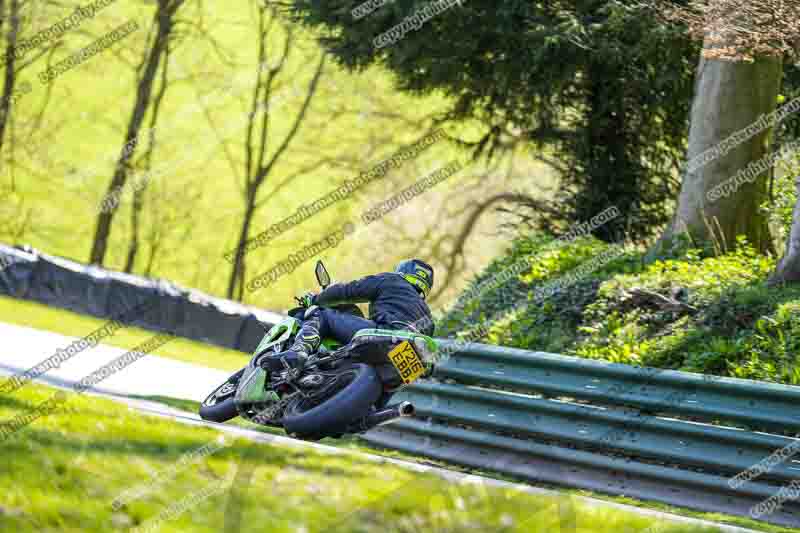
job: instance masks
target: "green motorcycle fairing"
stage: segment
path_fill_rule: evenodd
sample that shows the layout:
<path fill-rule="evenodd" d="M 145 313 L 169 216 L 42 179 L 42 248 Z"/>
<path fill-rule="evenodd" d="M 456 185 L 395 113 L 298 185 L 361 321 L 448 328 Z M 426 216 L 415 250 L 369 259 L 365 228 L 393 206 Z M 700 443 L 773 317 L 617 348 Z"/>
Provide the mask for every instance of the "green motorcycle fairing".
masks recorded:
<path fill-rule="evenodd" d="M 257 405 L 262 409 L 266 408 L 277 403 L 280 399 L 277 393 L 267 388 L 268 378 L 268 373 L 251 361 L 240 379 L 234 398 L 234 402 L 239 410 L 241 416 L 247 418 L 252 408 Z M 272 348 L 285 342 L 299 329 L 299 321 L 291 317 L 287 318 L 271 327 L 254 351 L 252 357 L 265 353 Z"/>
<path fill-rule="evenodd" d="M 254 356 L 265 351 L 277 344 L 283 343 L 299 330 L 300 322 L 292 317 L 288 317 L 273 326 L 264 336 L 252 355 Z"/>
<path fill-rule="evenodd" d="M 279 401 L 278 395 L 267 387 L 268 381 L 268 372 L 256 365 L 248 365 L 248 368 L 240 380 L 234 399 L 237 406 L 246 409 L 257 404 L 264 407 Z M 252 355 L 263 354 L 275 346 L 280 345 L 289 340 L 299 330 L 300 322 L 292 317 L 288 317 L 282 321 L 274 325 L 264 336 Z M 336 350 L 342 345 L 333 339 L 323 339 L 320 349 L 322 353 Z"/>

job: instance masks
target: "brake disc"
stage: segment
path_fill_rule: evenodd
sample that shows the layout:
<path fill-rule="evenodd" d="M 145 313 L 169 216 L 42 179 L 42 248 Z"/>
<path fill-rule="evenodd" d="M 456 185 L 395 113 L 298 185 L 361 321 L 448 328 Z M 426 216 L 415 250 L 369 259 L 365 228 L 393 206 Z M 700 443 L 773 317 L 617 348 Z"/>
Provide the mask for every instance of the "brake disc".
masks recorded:
<path fill-rule="evenodd" d="M 217 391 L 217 396 L 224 396 L 229 394 L 235 391 L 237 386 L 229 382 L 225 384 Z"/>

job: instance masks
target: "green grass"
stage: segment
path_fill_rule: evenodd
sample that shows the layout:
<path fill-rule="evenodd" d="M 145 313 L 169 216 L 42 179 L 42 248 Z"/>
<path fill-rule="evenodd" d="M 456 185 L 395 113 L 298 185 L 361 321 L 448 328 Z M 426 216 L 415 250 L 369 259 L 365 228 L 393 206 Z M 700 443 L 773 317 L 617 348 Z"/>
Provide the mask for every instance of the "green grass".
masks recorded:
<path fill-rule="evenodd" d="M 677 257 L 644 265 L 642 250 L 630 249 L 625 254 L 537 305 L 512 313 L 503 311 L 528 300 L 535 289 L 545 283 L 562 278 L 576 268 L 602 253 L 609 245 L 592 239 L 582 239 L 560 248 L 543 250 L 550 240 L 535 236 L 521 238 L 472 283 L 490 279 L 522 257 L 532 257 L 531 266 L 499 288 L 490 291 L 466 305 L 461 313 L 448 312 L 441 321 L 440 335 L 452 335 L 480 321 L 490 322 L 489 343 L 630 364 L 800 385 L 800 368 L 797 355 L 800 348 L 800 289 L 796 286 L 768 287 L 766 281 L 776 264 L 773 258 L 756 254 L 744 241 L 736 251 L 716 257 L 703 256 L 698 250 L 686 250 Z M 679 300 L 690 307 L 680 310 L 665 308 L 631 297 L 637 288 Z"/>
<path fill-rule="evenodd" d="M 162 523 L 161 532 L 222 532 L 231 497 L 241 508 L 241 530 L 373 532 L 452 531 L 545 532 L 557 530 L 557 504 L 573 503 L 575 511 L 576 531 L 597 533 L 644 530 L 656 524 L 654 520 L 617 510 L 590 508 L 576 501 L 531 495 L 511 490 L 454 485 L 434 477 L 348 456 L 335 456 L 272 445 L 258 445 L 238 439 L 220 451 L 166 474 L 185 455 L 221 437 L 216 430 L 181 425 L 165 420 L 138 414 L 105 398 L 72 396 L 67 402 L 68 409 L 40 418 L 0 444 L 0 531 L 110 531 L 145 525 L 172 512 L 177 502 L 188 501 L 186 512 L 171 514 L 171 519 Z M 0 397 L 0 418 L 7 420 L 48 399 L 55 389 L 32 384 L 13 397 Z M 145 483 L 154 489 L 114 510 L 111 504 L 122 492 Z M 673 533 L 711 531 L 693 526 L 662 524 L 660 531 Z M 229 491 L 223 483 L 233 475 L 235 490 Z M 198 498 L 205 489 L 210 496 L 206 499 Z"/>
<path fill-rule="evenodd" d="M 563 494 L 585 497 L 688 517 L 773 533 L 788 533 L 790 529 L 763 523 L 744 517 L 696 511 L 651 501 L 636 500 L 631 498 L 597 493 L 586 490 L 568 488 L 537 481 L 536 486 L 558 491 Z M 467 474 L 479 475 L 520 484 L 520 480 L 504 474 L 451 464 L 437 459 L 411 455 L 395 450 L 371 447 L 356 436 L 352 435 L 338 439 L 328 438 L 320 440 L 321 444 L 413 463 L 433 466 Z M 199 408 L 199 402 L 156 396 L 144 396 L 138 398 L 163 404 L 195 414 Z M 260 432 L 285 436 L 284 432 L 275 428 L 256 425 L 238 418 L 236 418 L 226 423 Z"/>
<path fill-rule="evenodd" d="M 106 321 L 101 319 L 29 301 L 0 296 L 0 321 L 33 328 L 50 331 L 69 336 L 82 337 L 101 327 Z M 234 372 L 246 364 L 249 358 L 248 354 L 241 352 L 182 338 L 176 338 L 158 349 L 157 355 L 222 370 Z M 130 350 L 153 336 L 154 332 L 134 327 L 126 327 L 116 331 L 113 336 L 105 338 L 102 343 Z"/>

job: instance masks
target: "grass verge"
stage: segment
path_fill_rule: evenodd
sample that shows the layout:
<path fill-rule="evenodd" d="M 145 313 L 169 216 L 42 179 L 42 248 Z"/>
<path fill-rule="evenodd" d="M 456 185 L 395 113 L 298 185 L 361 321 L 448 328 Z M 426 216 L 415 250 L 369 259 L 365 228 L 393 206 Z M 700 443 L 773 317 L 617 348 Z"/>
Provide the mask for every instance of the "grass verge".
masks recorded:
<path fill-rule="evenodd" d="M 665 523 L 619 510 L 592 508 L 572 499 L 536 496 L 512 490 L 451 484 L 435 477 L 348 456 L 324 455 L 312 451 L 263 445 L 237 439 L 221 443 L 219 431 L 176 424 L 167 420 L 142 415 L 108 399 L 71 395 L 63 408 L 30 424 L 0 443 L 4 450 L 0 462 L 0 531 L 73 531 L 88 532 L 157 527 L 166 532 L 203 532 L 268 530 L 272 532 L 324 531 L 373 532 L 450 531 L 547 532 L 574 525 L 574 532 L 662 531 L 670 533 L 709 532 L 715 529 Z M 13 397 L 0 397 L 0 420 L 9 420 L 51 397 L 55 389 L 33 384 Z M 214 454 L 197 453 L 205 446 L 219 448 Z"/>
<path fill-rule="evenodd" d="M 788 533 L 793 530 L 756 521 L 750 518 L 713 513 L 701 512 L 651 501 L 643 501 L 621 496 L 606 495 L 584 490 L 567 488 L 540 482 L 536 486 L 559 491 L 565 494 L 585 497 L 693 518 L 773 533 Z M 519 483 L 521 480 L 499 473 L 464 467 L 421 456 L 415 456 L 394 450 L 373 447 L 367 444 L 356 436 L 349 436 L 338 439 L 327 438 L 320 441 L 322 444 L 414 463 L 437 467 L 468 474 L 480 475 L 511 482 Z M 197 412 L 200 404 L 197 402 L 166 397 L 143 396 L 139 399 L 162 403 L 170 407 L 193 413 Z M 236 417 L 227 424 L 265 433 L 285 436 L 285 432 L 274 428 L 256 425 Z"/>

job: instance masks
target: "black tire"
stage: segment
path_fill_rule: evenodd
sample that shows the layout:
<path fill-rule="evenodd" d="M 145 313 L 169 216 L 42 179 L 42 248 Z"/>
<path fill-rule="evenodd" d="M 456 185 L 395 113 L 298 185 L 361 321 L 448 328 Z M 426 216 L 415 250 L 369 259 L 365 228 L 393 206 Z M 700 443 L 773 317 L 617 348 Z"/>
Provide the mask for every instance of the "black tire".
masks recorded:
<path fill-rule="evenodd" d="M 230 377 L 227 381 L 215 389 L 203 402 L 200 407 L 199 412 L 202 419 L 220 423 L 225 422 L 238 416 L 239 414 L 234 399 L 237 384 L 245 369 L 243 369 Z M 233 387 L 231 392 L 218 395 L 218 392 L 226 386 Z"/>
<path fill-rule="evenodd" d="M 301 402 L 294 402 L 287 407 L 282 422 L 285 430 L 291 435 L 301 438 L 316 440 L 325 436 L 342 433 L 349 424 L 367 415 L 382 393 L 382 385 L 376 372 L 371 366 L 363 364 L 354 364 L 342 370 L 353 378 L 349 383 L 322 403 L 309 409 Z"/>

